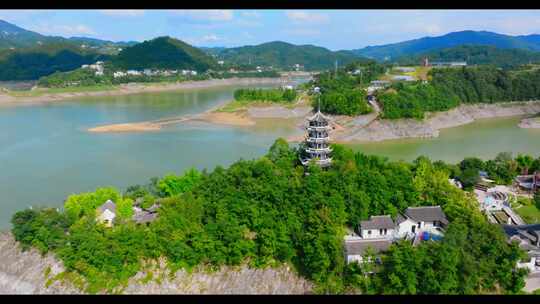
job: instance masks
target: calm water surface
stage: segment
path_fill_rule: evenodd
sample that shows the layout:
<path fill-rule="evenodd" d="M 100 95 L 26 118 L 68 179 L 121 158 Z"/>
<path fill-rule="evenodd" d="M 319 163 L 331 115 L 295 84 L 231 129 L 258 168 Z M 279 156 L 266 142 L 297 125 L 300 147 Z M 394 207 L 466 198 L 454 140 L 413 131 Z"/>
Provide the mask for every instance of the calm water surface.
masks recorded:
<path fill-rule="evenodd" d="M 97 187 L 111 185 L 122 189 L 132 184 L 145 183 L 153 176 L 160 176 L 169 172 L 180 173 L 191 167 L 212 169 L 218 165 L 226 166 L 240 158 L 251 159 L 264 154 L 276 138 L 298 132 L 292 123 L 263 123 L 253 128 L 247 129 L 199 123 L 177 125 L 158 132 L 103 134 L 85 132 L 87 128 L 104 124 L 142 121 L 201 112 L 230 100 L 235 87 L 220 88 L 111 97 L 87 98 L 44 105 L 12 107 L 0 107 L 0 230 L 9 227 L 9 219 L 15 211 L 31 206 L 47 205 L 60 206 L 67 195 L 84 191 L 92 191 Z"/>
<path fill-rule="evenodd" d="M 385 156 L 393 160 L 400 160 L 411 161 L 421 155 L 427 156 L 433 160 L 442 160 L 454 163 L 461 161 L 465 157 L 473 156 L 485 159 L 492 159 L 500 152 L 525 153 L 540 157 L 540 129 L 522 129 L 517 126 L 520 120 L 517 116 L 510 118 L 503 118 L 485 119 L 463 126 L 441 130 L 438 138 L 428 139 L 407 139 L 349 145 L 354 150 L 370 154 L 376 154 Z"/>
<path fill-rule="evenodd" d="M 212 169 L 218 165 L 227 166 L 240 158 L 251 159 L 263 155 L 277 137 L 286 137 L 299 131 L 289 120 L 270 120 L 264 121 L 251 128 L 231 127 L 199 123 L 180 124 L 157 132 L 108 134 L 88 133 L 87 128 L 105 124 L 134 122 L 202 112 L 231 99 L 235 87 L 220 88 L 123 96 L 86 98 L 44 105 L 13 107 L 0 107 L 0 229 L 8 228 L 11 215 L 16 211 L 31 206 L 47 205 L 60 207 L 68 194 L 89 191 L 102 186 L 114 186 L 122 189 L 133 184 L 146 183 L 150 177 L 163 175 L 169 172 L 180 173 L 191 167 Z M 461 160 L 465 156 L 494 157 L 498 151 L 526 152 L 536 156 L 540 154 L 540 130 L 525 130 L 517 127 L 518 118 L 480 121 L 466 126 L 441 131 L 440 138 L 421 140 L 403 140 L 361 144 L 352 146 L 355 150 L 387 156 L 392 159 L 411 160 L 421 155 L 453 162 Z"/>

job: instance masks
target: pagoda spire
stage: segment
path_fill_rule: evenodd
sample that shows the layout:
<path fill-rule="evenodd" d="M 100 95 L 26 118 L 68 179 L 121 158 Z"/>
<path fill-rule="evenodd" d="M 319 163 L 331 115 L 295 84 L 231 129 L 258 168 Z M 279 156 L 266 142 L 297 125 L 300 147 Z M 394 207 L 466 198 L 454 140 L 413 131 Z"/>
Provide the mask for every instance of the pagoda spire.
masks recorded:
<path fill-rule="evenodd" d="M 329 119 L 320 112 L 320 98 L 319 89 L 318 87 L 313 90 L 318 94 L 318 110 L 313 116 L 307 119 L 307 125 L 306 129 L 307 133 L 305 143 L 304 157 L 301 160 L 302 164 L 306 166 L 312 161 L 322 167 L 326 167 L 330 165 L 332 160 L 331 155 L 332 150 L 329 146 L 329 132 L 331 128 L 329 124 Z"/>

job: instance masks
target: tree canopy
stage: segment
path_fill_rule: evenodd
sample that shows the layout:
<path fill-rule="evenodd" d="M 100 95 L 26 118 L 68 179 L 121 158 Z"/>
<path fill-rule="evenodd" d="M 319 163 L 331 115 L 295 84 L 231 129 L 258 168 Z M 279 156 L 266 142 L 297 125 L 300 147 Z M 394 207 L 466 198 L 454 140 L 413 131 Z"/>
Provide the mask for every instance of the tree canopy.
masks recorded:
<path fill-rule="evenodd" d="M 111 188 L 99 189 L 95 192 L 69 196 L 64 212 L 51 209 L 19 211 L 12 217 L 13 233 L 16 239 L 26 246 L 36 246 L 43 252 L 53 251 L 61 259 L 69 272 L 78 274 L 85 278 L 85 289 L 90 292 L 119 291 L 143 266 L 142 261 L 166 257 L 170 269 L 189 268 L 202 264 L 215 266 L 247 264 L 254 268 L 289 263 L 302 275 L 316 283 L 318 293 L 362 292 L 366 293 L 413 294 L 444 293 L 462 294 L 500 292 L 512 293 L 522 289 L 524 272 L 513 270 L 522 253 L 516 246 L 507 244 L 501 229 L 488 223 L 471 196 L 447 182 L 455 167 L 421 157 L 412 163 L 391 162 L 381 157 L 355 153 L 341 145 L 334 145 L 333 165 L 325 171 L 315 165 L 305 168 L 299 163 L 298 150 L 290 147 L 284 139 L 278 139 L 263 157 L 252 160 L 239 160 L 226 169 L 218 166 L 211 172 L 190 170 L 180 176 L 172 175 L 152 179 L 149 184 L 129 187 L 123 195 Z M 364 275 L 365 265 L 346 265 L 343 253 L 343 237 L 347 226 L 352 227 L 373 215 L 389 214 L 394 217 L 408 206 L 441 205 L 450 222 L 445 238 L 439 242 L 424 242 L 414 248 L 405 242 L 394 244 L 383 257 L 383 264 L 376 267 L 374 275 L 367 280 Z M 141 198 L 153 200 L 160 196 L 159 218 L 148 225 L 137 225 L 128 220 L 108 228 L 96 222 L 93 210 L 107 199 L 129 202 Z"/>

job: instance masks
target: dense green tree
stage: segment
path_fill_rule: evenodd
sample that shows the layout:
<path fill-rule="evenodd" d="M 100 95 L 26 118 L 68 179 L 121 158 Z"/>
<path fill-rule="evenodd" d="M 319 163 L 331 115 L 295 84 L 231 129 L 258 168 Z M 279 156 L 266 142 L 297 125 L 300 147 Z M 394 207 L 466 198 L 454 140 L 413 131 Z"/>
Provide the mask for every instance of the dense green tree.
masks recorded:
<path fill-rule="evenodd" d="M 52 251 L 62 260 L 67 270 L 83 276 L 88 292 L 118 291 L 141 269 L 143 261 L 165 257 L 171 270 L 206 265 L 214 267 L 247 263 L 252 267 L 276 266 L 285 263 L 293 265 L 298 272 L 316 284 L 316 291 L 322 293 L 339 293 L 355 291 L 380 294 L 463 294 L 499 292 L 514 293 L 522 289 L 524 273 L 514 268 L 523 253 L 516 244 L 509 245 L 501 229 L 490 224 L 478 209 L 474 197 L 448 183 L 451 166 L 420 157 L 412 163 L 392 162 L 382 157 L 355 153 L 341 145 L 333 145 L 333 165 L 324 170 L 313 164 L 305 169 L 299 162 L 297 148 L 291 148 L 284 139 L 278 139 L 266 155 L 258 159 L 237 161 L 226 169 L 218 166 L 211 172 L 190 170 L 181 176 L 170 175 L 152 179 L 148 185 L 130 187 L 123 197 L 114 188 L 103 188 L 90 193 L 73 195 L 66 201 L 65 212 L 53 210 L 26 210 L 16 213 L 12 219 L 14 236 L 22 244 L 39 248 L 43 253 Z M 407 241 L 395 243 L 387 253 L 381 253 L 383 264 L 346 265 L 343 253 L 343 237 L 347 226 L 355 227 L 359 221 L 373 215 L 390 214 L 394 217 L 408 206 L 441 205 L 450 222 L 442 241 L 425 241 L 414 247 Z M 132 200 L 140 198 L 155 202 L 156 192 L 161 195 L 158 219 L 147 225 L 137 225 L 129 220 Z M 95 209 L 107 199 L 116 201 L 119 220 L 110 228 L 98 224 L 93 216 Z M 500 155 L 493 164 L 507 164 L 513 161 L 508 155 Z M 477 160 L 466 160 L 464 170 L 476 170 Z"/>

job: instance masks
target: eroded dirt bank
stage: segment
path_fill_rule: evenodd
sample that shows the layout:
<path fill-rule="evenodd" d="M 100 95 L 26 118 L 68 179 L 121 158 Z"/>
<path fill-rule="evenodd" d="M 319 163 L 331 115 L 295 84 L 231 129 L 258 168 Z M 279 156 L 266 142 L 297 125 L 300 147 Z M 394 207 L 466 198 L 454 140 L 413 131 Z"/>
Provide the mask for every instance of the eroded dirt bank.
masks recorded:
<path fill-rule="evenodd" d="M 372 121 L 366 125 L 361 123 L 350 123 L 342 132 L 335 132 L 334 139 L 340 142 L 369 141 L 380 141 L 392 139 L 409 138 L 423 138 L 438 137 L 440 129 L 455 127 L 471 123 L 478 119 L 527 115 L 533 115 L 540 112 L 540 102 L 536 101 L 530 102 L 520 102 L 493 104 L 485 104 L 463 105 L 446 112 L 429 113 L 425 120 L 405 119 L 390 120 L 384 119 L 377 119 Z"/>

